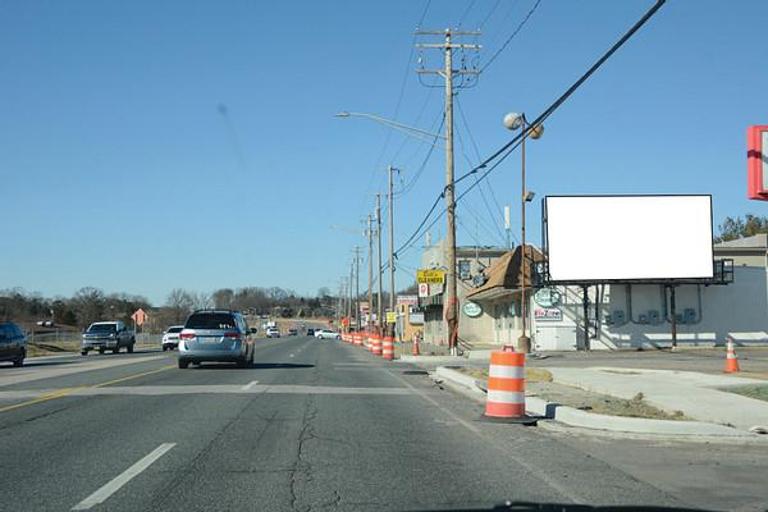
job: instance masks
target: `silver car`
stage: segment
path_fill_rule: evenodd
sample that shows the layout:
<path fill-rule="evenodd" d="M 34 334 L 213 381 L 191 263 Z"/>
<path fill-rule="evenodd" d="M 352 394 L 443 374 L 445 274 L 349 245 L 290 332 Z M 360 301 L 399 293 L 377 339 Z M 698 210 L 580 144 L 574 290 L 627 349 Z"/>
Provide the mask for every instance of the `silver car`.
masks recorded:
<path fill-rule="evenodd" d="M 199 364 L 204 361 L 225 362 L 235 362 L 241 367 L 247 367 L 253 363 L 254 351 L 254 345 L 250 335 L 250 331 L 242 314 L 236 311 L 222 310 L 199 310 L 192 313 L 186 320 L 184 327 L 179 335 L 179 343 L 178 368 L 187 368 L 190 363 Z"/>

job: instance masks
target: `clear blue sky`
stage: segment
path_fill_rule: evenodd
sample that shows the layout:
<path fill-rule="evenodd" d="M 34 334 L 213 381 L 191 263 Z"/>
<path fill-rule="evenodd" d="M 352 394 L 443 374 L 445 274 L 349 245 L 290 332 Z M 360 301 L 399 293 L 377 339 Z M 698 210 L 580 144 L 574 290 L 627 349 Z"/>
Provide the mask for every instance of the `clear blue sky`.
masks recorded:
<path fill-rule="evenodd" d="M 385 183 L 385 165 L 392 163 L 403 169 L 402 182 L 410 181 L 428 148 L 364 119 L 334 119 L 340 109 L 374 113 L 435 130 L 442 106 L 441 91 L 418 85 L 412 33 L 425 9 L 426 1 L 351 2 L 5 1 L 0 8 L 0 288 L 19 286 L 48 295 L 68 295 L 86 285 L 144 295 L 158 305 L 175 286 L 203 292 L 226 286 L 280 286 L 312 294 L 322 285 L 337 289 L 339 277 L 347 273 L 353 244 L 366 242 L 355 231 Z M 726 215 L 767 214 L 766 205 L 745 199 L 745 129 L 750 124 L 768 123 L 768 81 L 764 33 L 768 2 L 673 0 L 547 123 L 545 137 L 529 144 L 530 187 L 541 195 L 579 193 L 713 193 L 716 224 Z M 477 161 L 472 137 L 485 156 L 511 137 L 500 122 L 507 110 L 525 111 L 533 118 L 569 85 L 653 3 L 649 0 L 593 1 L 544 0 L 527 25 L 483 75 L 478 86 L 458 95 L 467 126 L 457 112 L 456 125 L 469 161 Z M 495 52 L 533 4 L 534 0 L 431 1 L 422 27 L 482 27 L 480 65 Z M 458 207 L 460 243 L 499 244 L 497 207 L 519 197 L 519 158 L 515 154 L 490 176 L 492 191 L 483 187 L 493 218 L 477 191 Z M 444 183 L 443 150 L 437 149 L 412 189 L 396 199 L 396 242 L 410 234 Z M 416 268 L 420 243 L 403 255 L 398 285 L 409 284 L 405 267 Z M 533 239 L 538 240 L 538 203 L 531 208 Z M 456 161 L 458 175 L 469 167 L 459 144 Z M 424 52 L 426 66 L 440 65 L 437 53 Z M 435 239 L 445 231 L 442 219 L 432 231 Z M 597 222 L 591 236 L 604 236 Z"/>

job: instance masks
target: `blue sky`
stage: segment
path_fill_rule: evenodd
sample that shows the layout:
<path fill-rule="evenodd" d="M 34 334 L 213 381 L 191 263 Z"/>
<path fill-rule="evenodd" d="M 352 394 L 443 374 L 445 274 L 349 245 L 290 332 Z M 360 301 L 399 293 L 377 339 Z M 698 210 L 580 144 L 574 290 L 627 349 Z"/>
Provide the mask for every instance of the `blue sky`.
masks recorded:
<path fill-rule="evenodd" d="M 412 52 L 413 31 L 426 7 L 426 1 L 351 2 L 163 1 L 106 2 L 6 1 L 0 7 L 0 223 L 0 288 L 20 287 L 48 295 L 68 295 L 85 285 L 144 295 L 159 305 L 174 286 L 203 292 L 226 286 L 281 286 L 312 295 L 321 285 L 337 289 L 339 278 L 348 272 L 352 246 L 366 243 L 359 234 L 361 219 L 372 209 L 375 192 L 384 190 L 387 163 L 402 168 L 402 183 L 411 180 L 429 148 L 367 120 L 333 118 L 340 109 L 374 113 L 431 130 L 436 129 L 442 106 L 441 90 L 421 86 L 414 71 L 419 52 Z M 713 193 L 716 224 L 726 215 L 766 214 L 765 204 L 745 199 L 745 127 L 768 122 L 768 69 L 764 65 L 764 21 L 768 16 L 768 3 L 757 1 L 672 0 L 547 122 L 545 137 L 528 145 L 529 187 L 539 194 L 612 193 Z M 461 91 L 458 100 L 467 122 L 457 113 L 457 175 L 478 159 L 471 138 L 486 156 L 511 137 L 500 122 L 507 111 L 524 111 L 533 118 L 563 91 L 653 3 L 649 0 L 580 2 L 544 0 L 525 27 L 481 77 L 477 87 Z M 486 62 L 523 18 L 535 0 L 434 1 L 427 8 L 422 28 L 481 27 L 479 64 Z M 474 190 L 458 208 L 460 244 L 500 244 L 498 207 L 519 197 L 519 158 L 515 153 L 492 174 L 482 196 Z M 444 156 L 438 147 L 412 188 L 396 199 L 396 243 L 410 235 L 444 183 Z M 402 256 L 397 285 L 406 286 L 418 262 L 421 240 Z M 532 237 L 539 240 L 537 202 L 530 208 Z M 424 51 L 425 66 L 439 66 L 439 55 Z M 431 230 L 435 239 L 445 232 L 443 219 Z M 513 230 L 519 232 L 519 217 L 513 216 Z"/>

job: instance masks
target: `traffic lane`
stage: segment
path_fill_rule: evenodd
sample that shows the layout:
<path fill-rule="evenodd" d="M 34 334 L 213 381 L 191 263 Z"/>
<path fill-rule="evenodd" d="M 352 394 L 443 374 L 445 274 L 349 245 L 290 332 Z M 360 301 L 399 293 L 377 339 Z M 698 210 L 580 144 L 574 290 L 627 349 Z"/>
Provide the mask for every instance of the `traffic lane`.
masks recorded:
<path fill-rule="evenodd" d="M 509 498 L 562 502 L 567 493 L 520 464 L 502 449 L 511 432 L 525 432 L 503 426 L 504 437 L 498 446 L 472 434 L 497 425 L 467 428 L 476 411 L 445 411 L 443 403 L 434 404 L 418 394 L 392 397 L 322 393 L 304 395 L 260 394 L 233 396 L 182 396 L 66 398 L 39 408 L 37 417 L 24 422 L 23 429 L 4 426 L 12 434 L 0 455 L 12 467 L 22 467 L 23 489 L 3 490 L 3 495 L 24 496 L 34 493 L 39 499 L 11 503 L 42 510 L 75 506 L 165 442 L 176 442 L 174 448 L 110 497 L 106 503 L 110 510 L 163 509 L 224 509 L 286 509 L 296 505 L 329 503 L 350 510 L 444 508 L 455 504 L 492 503 Z M 304 360 L 318 362 L 329 356 L 340 364 L 314 364 L 307 375 L 284 371 L 285 378 L 326 384 L 331 377 L 350 387 L 409 384 L 434 401 L 456 402 L 456 397 L 432 389 L 424 377 L 386 375 L 388 371 L 338 372 L 336 367 L 368 360 L 374 366 L 381 362 L 358 348 L 329 344 L 308 344 Z M 650 503 L 619 478 L 607 478 L 607 484 L 630 503 Z M 559 448 L 547 450 L 544 467 L 560 470 Z M 455 484 L 457 471 L 468 474 L 469 490 L 459 493 Z M 15 474 L 0 474 L 4 486 L 20 480 Z M 26 452 L 20 448 L 22 438 L 39 440 Z M 204 377 L 209 380 L 230 372 L 212 371 Z M 392 489 L 402 489 L 404 494 L 392 502 Z M 606 482 L 606 476 L 601 472 L 589 483 Z M 271 357 L 282 359 L 287 353 L 279 351 Z M 431 475 L 441 483 L 433 487 Z M 145 379 L 165 377 L 164 372 Z M 291 351 L 300 345 L 281 347 Z"/>
<path fill-rule="evenodd" d="M 224 396 L 165 396 L 153 397 L 119 396 L 82 398 L 68 398 L 28 408 L 24 416 L 18 413 L 2 415 L 0 427 L 6 434 L 0 452 L 0 458 L 8 463 L 0 473 L 0 486 L 10 485 L 1 494 L 15 497 L 9 502 L 10 508 L 57 509 L 74 506 L 162 443 L 175 442 L 176 446 L 148 469 L 152 475 L 143 485 L 139 478 L 127 484 L 126 509 L 136 509 L 137 500 L 146 499 L 156 500 L 163 490 L 157 484 L 170 485 L 178 469 L 192 466 L 196 457 L 212 449 L 211 440 L 227 435 L 233 427 L 247 434 L 278 424 L 280 434 L 257 449 L 278 459 L 288 453 L 298 434 L 290 434 L 291 428 L 300 428 L 300 423 L 280 422 L 281 416 L 290 416 L 293 403 L 301 403 L 302 396 L 271 396 L 268 422 L 262 422 L 263 407 L 254 407 L 244 419 L 245 426 L 233 421 L 242 411 L 244 405 L 257 399 L 258 395 Z M 285 478 L 278 471 L 259 480 L 278 508 L 285 505 L 286 492 L 273 492 Z M 172 370 L 176 376 L 196 375 L 213 384 L 234 373 L 225 371 L 195 372 Z M 307 340 L 275 346 L 275 354 L 264 359 L 280 361 L 291 351 L 307 345 Z M 109 499 L 110 509 L 121 495 L 119 491 Z M 143 379 L 162 379 L 166 374 L 158 373 Z M 312 349 L 331 348 L 309 342 Z M 234 457 L 241 447 L 234 446 L 230 455 Z M 285 377 L 290 382 L 290 374 Z"/>

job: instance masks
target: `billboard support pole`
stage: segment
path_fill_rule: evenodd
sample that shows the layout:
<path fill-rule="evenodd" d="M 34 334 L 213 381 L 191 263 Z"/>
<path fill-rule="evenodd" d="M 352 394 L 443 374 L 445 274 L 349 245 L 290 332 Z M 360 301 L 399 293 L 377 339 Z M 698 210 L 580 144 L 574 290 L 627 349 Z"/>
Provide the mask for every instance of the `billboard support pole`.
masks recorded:
<path fill-rule="evenodd" d="M 676 301 L 676 285 L 670 285 L 670 299 L 671 321 L 671 350 L 677 350 L 677 324 Z"/>
<path fill-rule="evenodd" d="M 584 351 L 590 351 L 589 324 L 588 312 L 589 302 L 588 294 L 589 286 L 585 284 L 582 288 L 583 292 L 583 299 L 582 303 L 583 309 L 583 318 L 584 340 Z"/>

